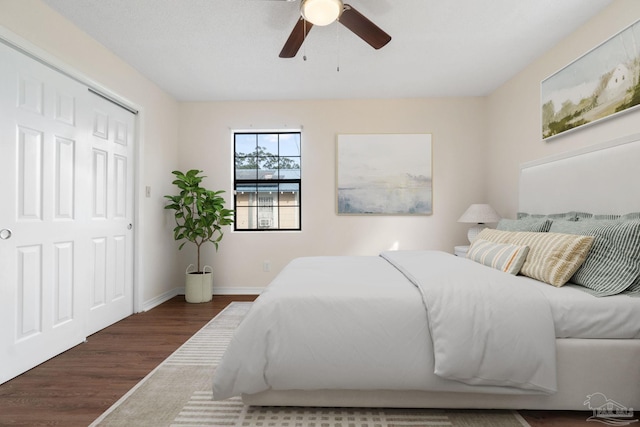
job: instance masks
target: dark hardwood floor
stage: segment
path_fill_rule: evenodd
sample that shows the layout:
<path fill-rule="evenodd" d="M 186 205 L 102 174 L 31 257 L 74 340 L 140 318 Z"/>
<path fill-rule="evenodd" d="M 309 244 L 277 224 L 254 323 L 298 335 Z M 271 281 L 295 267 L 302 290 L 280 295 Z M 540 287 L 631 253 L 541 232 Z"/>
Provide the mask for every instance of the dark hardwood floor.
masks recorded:
<path fill-rule="evenodd" d="M 255 296 L 215 296 L 211 303 L 187 304 L 181 295 L 147 312 L 133 315 L 89 337 L 87 342 L 79 345 L 0 386 L 0 426 L 87 426 L 232 301 L 253 301 Z M 536 427 L 589 425 L 586 420 L 590 413 L 585 412 L 537 411 L 520 411 L 523 416 L 531 426 Z"/>
<path fill-rule="evenodd" d="M 183 296 L 178 296 L 147 312 L 133 315 L 88 337 L 87 342 L 77 346 L 0 386 L 0 426 L 87 426 L 232 301 L 253 301 L 256 296 L 215 296 L 211 303 L 195 304 L 186 303 Z"/>

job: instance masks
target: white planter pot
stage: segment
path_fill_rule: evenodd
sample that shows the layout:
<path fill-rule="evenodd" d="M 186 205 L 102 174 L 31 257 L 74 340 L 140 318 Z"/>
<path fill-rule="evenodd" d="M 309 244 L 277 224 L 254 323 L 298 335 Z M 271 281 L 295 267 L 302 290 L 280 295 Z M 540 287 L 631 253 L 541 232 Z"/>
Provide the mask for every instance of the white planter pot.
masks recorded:
<path fill-rule="evenodd" d="M 188 303 L 197 303 L 208 302 L 212 300 L 213 286 L 213 279 L 212 268 L 209 266 L 204 266 L 202 273 L 198 273 L 189 270 L 194 266 L 190 264 L 187 268 L 185 278 L 185 298 Z M 210 271 L 206 271 L 208 268 Z"/>

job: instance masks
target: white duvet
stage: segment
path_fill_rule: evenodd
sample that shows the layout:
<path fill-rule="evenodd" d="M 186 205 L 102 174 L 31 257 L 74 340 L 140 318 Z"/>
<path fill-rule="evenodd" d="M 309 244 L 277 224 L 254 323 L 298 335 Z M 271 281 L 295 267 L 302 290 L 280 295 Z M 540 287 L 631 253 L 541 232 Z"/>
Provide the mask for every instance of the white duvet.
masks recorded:
<path fill-rule="evenodd" d="M 260 296 L 238 328 L 214 376 L 213 393 L 216 400 L 268 390 L 311 390 L 334 389 L 357 390 L 418 390 L 502 393 L 552 393 L 556 390 L 555 335 L 550 306 L 542 293 L 532 287 L 518 287 L 517 277 L 442 252 L 432 251 L 396 251 L 383 253 L 378 257 L 309 257 L 295 259 L 281 272 Z"/>

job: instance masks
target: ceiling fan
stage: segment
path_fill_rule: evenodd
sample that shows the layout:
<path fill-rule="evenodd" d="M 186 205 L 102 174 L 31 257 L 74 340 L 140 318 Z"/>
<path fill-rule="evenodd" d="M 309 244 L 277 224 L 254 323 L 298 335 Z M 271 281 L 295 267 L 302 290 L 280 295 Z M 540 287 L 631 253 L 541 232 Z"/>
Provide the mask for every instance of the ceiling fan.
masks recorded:
<path fill-rule="evenodd" d="M 348 4 L 344 4 L 342 0 L 301 0 L 300 10 L 301 15 L 280 53 L 279 58 L 294 58 L 309 32 L 314 25 L 322 26 L 330 24 L 337 20 L 339 22 L 374 48 L 379 49 L 386 45 L 391 39 L 389 35 L 358 11 Z"/>

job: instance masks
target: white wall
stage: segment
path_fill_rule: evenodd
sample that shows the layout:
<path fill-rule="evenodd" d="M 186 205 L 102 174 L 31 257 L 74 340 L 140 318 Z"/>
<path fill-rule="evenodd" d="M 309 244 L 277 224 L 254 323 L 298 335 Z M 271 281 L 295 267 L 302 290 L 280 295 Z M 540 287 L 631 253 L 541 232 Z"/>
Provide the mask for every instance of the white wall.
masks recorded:
<path fill-rule="evenodd" d="M 152 197 L 140 199 L 140 224 L 142 228 L 139 277 L 143 280 L 143 302 L 154 303 L 183 285 L 182 272 L 194 255 L 192 248 L 186 248 L 179 254 L 171 237 L 171 215 L 164 211 L 162 194 L 173 194 L 171 170 L 197 168 L 205 170 L 210 186 L 228 190 L 227 199 L 231 201 L 231 129 L 303 128 L 303 231 L 298 233 L 227 233 L 217 255 L 208 247 L 203 258 L 215 267 L 215 288 L 227 292 L 265 286 L 292 257 L 304 255 L 374 254 L 397 243 L 401 249 L 428 248 L 451 251 L 453 246 L 465 242 L 466 225 L 455 222 L 470 203 L 489 201 L 503 216 L 513 216 L 517 209 L 518 164 L 527 161 L 640 131 L 640 111 L 626 114 L 545 142 L 539 137 L 540 117 L 539 85 L 542 80 L 640 18 L 640 0 L 618 0 L 579 30 L 560 43 L 487 98 L 414 99 L 270 102 L 178 103 L 128 65 L 38 0 L 0 1 L 0 25 L 42 49 L 103 86 L 125 97 L 141 109 L 141 180 L 136 184 L 138 193 L 143 196 L 145 187 L 150 185 Z M 421 217 L 395 216 L 388 217 L 336 216 L 335 211 L 335 138 L 339 133 L 429 133 L 433 134 L 434 215 Z M 262 262 L 271 261 L 272 271 L 262 272 Z"/>
<path fill-rule="evenodd" d="M 309 255 L 374 255 L 397 244 L 400 249 L 428 248 L 453 252 L 453 245 L 465 244 L 467 225 L 455 222 L 469 204 L 485 201 L 483 176 L 486 134 L 485 98 L 444 98 L 434 99 L 355 100 L 312 101 L 183 103 L 180 107 L 180 165 L 183 170 L 194 168 L 204 170 L 210 187 L 227 191 L 226 198 L 230 207 L 232 200 L 232 129 L 277 129 L 302 127 L 303 180 L 302 185 L 302 232 L 226 232 L 217 255 L 211 247 L 204 254 L 204 259 L 214 267 L 214 286 L 217 292 L 233 292 L 265 286 L 282 267 L 294 257 Z M 433 140 L 433 216 L 337 216 L 335 202 L 335 155 L 336 135 L 344 133 L 431 133 Z M 194 262 L 195 249 L 185 247 L 181 255 L 185 266 Z M 271 272 L 263 272 L 263 261 L 271 261 Z"/>
<path fill-rule="evenodd" d="M 141 152 L 140 165 L 142 173 L 140 181 L 136 183 L 138 194 L 143 197 L 139 200 L 139 225 L 142 229 L 138 255 L 141 269 L 135 272 L 143 284 L 142 301 L 148 305 L 161 300 L 163 295 L 170 295 L 183 283 L 182 268 L 177 259 L 171 232 L 172 224 L 168 222 L 163 210 L 164 202 L 162 195 L 170 191 L 171 184 L 166 172 L 176 168 L 178 160 L 177 150 L 178 112 L 177 102 L 123 61 L 38 0 L 24 0 L 4 1 L 0 2 L 0 25 L 10 33 L 29 43 L 100 85 L 124 97 L 140 109 L 139 125 Z M 152 197 L 144 198 L 144 189 L 150 185 Z"/>
<path fill-rule="evenodd" d="M 582 127 L 545 141 L 541 140 L 541 121 L 540 82 L 545 79 L 636 21 L 640 18 L 640 0 L 616 0 L 602 12 L 553 48 L 488 97 L 488 137 L 487 152 L 490 160 L 486 169 L 487 194 L 489 201 L 504 216 L 514 217 L 517 210 L 519 165 L 525 162 L 576 149 L 640 132 L 640 111 L 636 110 L 593 124 Z M 624 185 L 637 185 L 637 183 L 620 183 Z"/>
<path fill-rule="evenodd" d="M 230 191 L 227 197 L 231 202 L 231 148 L 230 129 L 303 127 L 303 231 L 291 233 L 227 233 L 218 254 L 214 255 L 211 247 L 205 251 L 203 258 L 214 265 L 216 289 L 224 291 L 245 291 L 263 287 L 293 257 L 304 255 L 374 254 L 397 243 L 400 248 L 432 248 L 452 251 L 453 245 L 465 243 L 466 226 L 455 221 L 470 203 L 484 201 L 484 183 L 481 176 L 486 128 L 484 120 L 485 100 L 481 98 L 452 99 L 214 103 L 189 103 L 181 105 L 128 65 L 39 0 L 15 1 L 0 1 L 0 25 L 98 84 L 123 97 L 140 108 L 141 180 L 136 183 L 140 201 L 139 224 L 143 227 L 139 249 L 143 301 L 148 307 L 183 286 L 183 271 L 193 260 L 194 248 L 186 248 L 180 253 L 171 237 L 172 221 L 171 214 L 163 209 L 165 202 L 162 196 L 173 192 L 171 171 L 175 169 L 201 168 L 209 175 L 211 185 Z M 335 214 L 335 139 L 337 133 L 433 133 L 434 214 L 430 216 L 340 217 Z M 265 260 L 271 261 L 271 272 L 265 274 L 261 268 Z M 151 186 L 151 198 L 144 198 L 145 186 Z"/>

